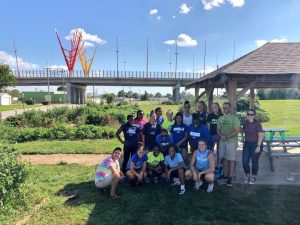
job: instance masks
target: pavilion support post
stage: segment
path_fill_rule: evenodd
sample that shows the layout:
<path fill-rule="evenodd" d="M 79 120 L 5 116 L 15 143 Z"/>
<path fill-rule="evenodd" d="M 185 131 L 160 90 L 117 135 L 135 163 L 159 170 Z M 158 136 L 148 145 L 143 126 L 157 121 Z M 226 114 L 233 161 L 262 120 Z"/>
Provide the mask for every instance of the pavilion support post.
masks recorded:
<path fill-rule="evenodd" d="M 214 87 L 211 85 L 210 85 L 206 87 L 205 90 L 206 95 L 208 103 L 207 108 L 208 106 L 208 111 L 210 112 L 212 111 L 211 108 L 213 101 L 213 97 Z"/>
<path fill-rule="evenodd" d="M 236 112 L 237 102 L 237 92 L 236 94 L 237 88 L 237 81 L 232 79 L 231 78 L 228 82 L 226 90 L 227 92 L 228 97 L 228 101 L 230 102 L 232 107 L 231 107 L 234 112 Z"/>
<path fill-rule="evenodd" d="M 196 86 L 195 89 L 195 103 L 196 103 L 199 97 L 199 88 L 200 90 L 199 86 Z"/>
<path fill-rule="evenodd" d="M 250 109 L 255 109 L 255 97 L 254 88 L 250 88 Z"/>

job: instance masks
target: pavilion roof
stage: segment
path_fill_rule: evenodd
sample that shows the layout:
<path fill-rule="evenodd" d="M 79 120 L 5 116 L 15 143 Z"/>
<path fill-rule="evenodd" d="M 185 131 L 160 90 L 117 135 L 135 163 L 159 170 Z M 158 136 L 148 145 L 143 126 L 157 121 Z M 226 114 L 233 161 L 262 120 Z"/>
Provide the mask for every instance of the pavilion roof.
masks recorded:
<path fill-rule="evenodd" d="M 230 77 L 236 79 L 238 82 L 238 88 L 242 88 L 250 82 L 256 80 L 256 88 L 269 87 L 290 87 L 294 84 L 300 82 L 300 42 L 295 43 L 268 43 L 257 49 L 225 65 L 214 71 L 191 83 L 186 86 L 186 89 L 192 88 L 198 86 L 205 86 L 208 81 L 214 84 L 215 87 L 222 87 L 224 82 Z"/>

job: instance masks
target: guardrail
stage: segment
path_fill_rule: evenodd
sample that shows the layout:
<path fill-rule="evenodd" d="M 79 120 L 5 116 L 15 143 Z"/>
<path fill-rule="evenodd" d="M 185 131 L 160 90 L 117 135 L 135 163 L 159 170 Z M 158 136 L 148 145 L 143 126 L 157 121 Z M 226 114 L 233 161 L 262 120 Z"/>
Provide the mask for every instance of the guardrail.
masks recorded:
<path fill-rule="evenodd" d="M 84 72 L 81 70 L 76 70 L 71 73 L 69 71 L 61 70 L 23 70 L 19 71 L 11 71 L 16 76 L 17 80 L 19 78 L 23 79 L 24 78 L 64 78 L 74 77 L 81 78 L 118 78 L 138 79 L 136 78 L 143 79 L 177 79 L 192 80 L 201 78 L 203 74 L 199 73 L 185 72 L 156 72 L 150 71 L 147 75 L 145 71 L 110 71 L 112 70 L 105 71 L 95 70 L 91 71 L 89 76 L 85 76 Z"/>

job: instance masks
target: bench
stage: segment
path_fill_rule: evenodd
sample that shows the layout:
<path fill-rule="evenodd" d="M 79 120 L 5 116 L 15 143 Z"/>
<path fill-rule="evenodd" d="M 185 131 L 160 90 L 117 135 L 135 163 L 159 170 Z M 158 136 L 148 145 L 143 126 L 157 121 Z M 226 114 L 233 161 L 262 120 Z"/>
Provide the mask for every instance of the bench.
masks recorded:
<path fill-rule="evenodd" d="M 300 148 L 300 137 L 285 137 L 285 139 L 283 141 L 281 137 L 273 137 L 273 139 L 271 140 L 265 139 L 263 144 L 264 150 L 266 149 L 267 156 L 269 157 L 270 167 L 271 171 L 274 171 L 273 158 L 274 157 L 299 157 L 300 155 L 300 153 L 289 153 L 287 152 L 287 148 Z M 281 147 L 283 148 L 283 152 L 278 153 L 274 153 L 271 149 L 275 147 Z"/>

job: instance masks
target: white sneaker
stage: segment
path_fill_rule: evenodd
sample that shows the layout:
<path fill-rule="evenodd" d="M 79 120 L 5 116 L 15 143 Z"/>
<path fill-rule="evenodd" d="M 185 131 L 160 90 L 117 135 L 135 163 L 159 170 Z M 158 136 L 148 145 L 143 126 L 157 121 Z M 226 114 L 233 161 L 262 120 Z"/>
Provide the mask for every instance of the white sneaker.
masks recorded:
<path fill-rule="evenodd" d="M 181 189 L 179 193 L 179 195 L 183 195 L 185 193 L 185 189 Z"/>
<path fill-rule="evenodd" d="M 214 184 L 212 183 L 211 182 L 208 186 L 207 191 L 209 193 L 213 191 Z"/>
<path fill-rule="evenodd" d="M 199 190 L 200 186 L 204 183 L 200 180 L 199 182 L 195 182 L 195 184 L 194 188 L 197 190 Z"/>
<path fill-rule="evenodd" d="M 173 183 L 171 184 L 172 186 L 179 185 L 180 185 L 180 181 L 179 178 L 173 178 Z"/>

